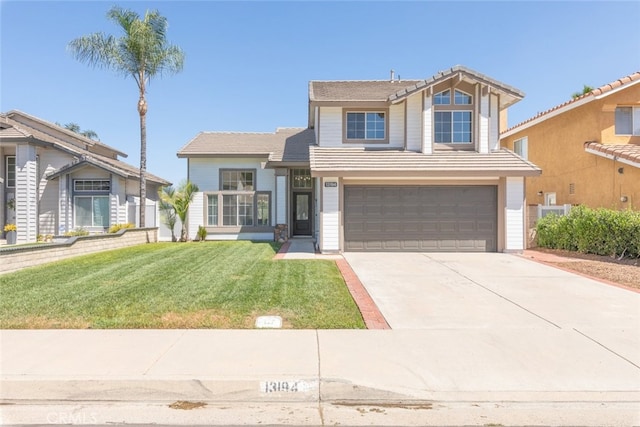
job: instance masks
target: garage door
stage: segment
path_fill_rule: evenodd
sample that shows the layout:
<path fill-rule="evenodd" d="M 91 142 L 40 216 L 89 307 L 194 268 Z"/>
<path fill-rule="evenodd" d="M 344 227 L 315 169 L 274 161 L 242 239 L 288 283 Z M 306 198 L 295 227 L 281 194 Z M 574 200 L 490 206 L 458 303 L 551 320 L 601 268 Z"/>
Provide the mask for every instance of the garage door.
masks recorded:
<path fill-rule="evenodd" d="M 497 186 L 344 186 L 344 227 L 345 251 L 421 251 L 444 252 L 495 252 L 497 248 Z"/>

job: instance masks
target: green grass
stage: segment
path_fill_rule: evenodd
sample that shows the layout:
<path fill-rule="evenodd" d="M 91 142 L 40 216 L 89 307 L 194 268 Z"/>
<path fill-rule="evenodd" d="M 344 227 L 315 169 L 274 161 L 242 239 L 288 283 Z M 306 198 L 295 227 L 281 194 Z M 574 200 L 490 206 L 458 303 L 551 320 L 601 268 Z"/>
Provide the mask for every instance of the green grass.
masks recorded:
<path fill-rule="evenodd" d="M 235 242 L 204 242 L 200 243 L 154 243 L 79 257 L 0 276 L 0 328 L 252 328 L 256 317 L 262 315 L 282 315 L 284 328 L 364 328 L 363 320 L 334 262 L 326 260 L 273 260 L 276 246 L 269 243 Z"/>

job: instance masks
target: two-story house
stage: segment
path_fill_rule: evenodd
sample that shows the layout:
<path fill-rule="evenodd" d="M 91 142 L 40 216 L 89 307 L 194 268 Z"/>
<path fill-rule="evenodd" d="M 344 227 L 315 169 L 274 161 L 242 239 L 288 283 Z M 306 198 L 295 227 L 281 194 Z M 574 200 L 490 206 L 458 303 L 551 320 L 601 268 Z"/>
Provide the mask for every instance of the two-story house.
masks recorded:
<path fill-rule="evenodd" d="M 0 224 L 15 223 L 17 227 L 17 243 L 35 242 L 39 235 L 60 235 L 79 228 L 92 232 L 103 232 L 116 223 L 138 223 L 140 170 L 120 160 L 126 154 L 101 142 L 92 140 L 52 123 L 19 111 L 0 114 L 0 188 Z M 147 205 L 146 226 L 156 226 L 157 219 L 154 211 L 158 188 L 170 183 L 163 179 L 147 173 Z"/>
<path fill-rule="evenodd" d="M 541 176 L 527 178 L 527 199 L 530 204 L 559 205 L 569 204 L 614 209 L 640 209 L 640 71 L 594 89 L 590 92 L 545 111 L 505 131 L 501 136 L 501 145 L 516 152 L 541 166 L 544 172 Z"/>
<path fill-rule="evenodd" d="M 189 228 L 192 235 L 201 224 L 207 228 L 210 239 L 273 239 L 275 227 L 277 237 L 313 236 L 322 253 L 353 251 L 521 251 L 525 244 L 525 177 L 540 175 L 540 168 L 498 145 L 501 112 L 524 97 L 519 90 L 462 66 L 457 66 L 424 80 L 356 81 L 311 81 L 309 85 L 309 121 L 307 129 L 279 129 L 274 133 L 202 132 L 178 151 L 178 157 L 188 158 L 188 178 L 199 186 L 201 192 L 194 198 L 189 215 Z"/>

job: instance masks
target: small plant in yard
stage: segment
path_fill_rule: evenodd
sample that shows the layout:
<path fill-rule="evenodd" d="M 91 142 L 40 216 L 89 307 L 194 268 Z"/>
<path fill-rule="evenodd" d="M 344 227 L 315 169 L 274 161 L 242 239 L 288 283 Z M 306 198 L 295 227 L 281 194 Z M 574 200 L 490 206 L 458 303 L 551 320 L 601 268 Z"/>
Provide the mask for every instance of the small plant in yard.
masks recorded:
<path fill-rule="evenodd" d="M 207 231 L 205 227 L 203 226 L 199 226 L 197 233 L 197 240 L 201 241 L 202 242 L 206 240 L 207 235 Z"/>
<path fill-rule="evenodd" d="M 171 215 L 177 216 L 181 222 L 181 230 L 180 241 L 184 242 L 188 240 L 188 232 L 186 223 L 189 206 L 195 194 L 199 189 L 197 185 L 187 180 L 181 183 L 177 189 L 170 186 L 166 187 L 159 191 L 159 196 L 161 201 L 160 208 L 164 212 L 165 218 L 165 223 L 171 228 L 173 236 L 173 227 L 176 221 L 175 217 L 171 218 Z"/>
<path fill-rule="evenodd" d="M 89 235 L 89 231 L 85 229 L 82 227 L 78 227 L 72 231 L 69 231 L 64 234 L 64 236 L 69 237 L 81 236 L 85 236 Z"/>
<path fill-rule="evenodd" d="M 16 224 L 6 224 L 4 227 L 4 232 L 6 232 L 17 231 L 17 227 Z"/>
<path fill-rule="evenodd" d="M 117 224 L 113 225 L 108 229 L 108 233 L 116 233 L 122 229 L 128 229 L 135 228 L 135 225 L 131 223 L 124 223 L 122 224 Z"/>

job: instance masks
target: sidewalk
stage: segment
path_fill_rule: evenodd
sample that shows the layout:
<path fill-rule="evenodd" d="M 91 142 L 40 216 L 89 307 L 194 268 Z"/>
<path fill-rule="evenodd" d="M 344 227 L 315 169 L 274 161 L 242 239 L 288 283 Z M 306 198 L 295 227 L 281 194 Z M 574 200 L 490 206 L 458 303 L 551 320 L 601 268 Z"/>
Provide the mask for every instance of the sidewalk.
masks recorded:
<path fill-rule="evenodd" d="M 81 424 L 129 423 L 134 424 L 233 425 L 273 424 L 320 425 L 484 425 L 489 424 L 516 425 L 637 425 L 640 421 L 640 371 L 603 351 L 600 372 L 591 372 L 591 367 L 579 363 L 581 347 L 572 352 L 542 357 L 538 370 L 521 360 L 513 361 L 503 344 L 524 331 L 507 329 L 498 331 L 480 330 L 318 330 L 0 330 L 0 393 L 0 411 L 2 424 L 45 424 L 72 419 Z M 527 331 L 526 345 L 535 346 L 539 339 L 548 339 L 548 334 L 538 336 L 535 331 Z M 557 330 L 552 339 L 565 344 L 570 331 Z M 479 344 L 484 341 L 498 343 L 493 348 Z"/>

